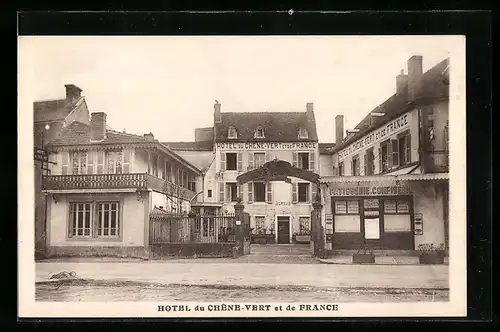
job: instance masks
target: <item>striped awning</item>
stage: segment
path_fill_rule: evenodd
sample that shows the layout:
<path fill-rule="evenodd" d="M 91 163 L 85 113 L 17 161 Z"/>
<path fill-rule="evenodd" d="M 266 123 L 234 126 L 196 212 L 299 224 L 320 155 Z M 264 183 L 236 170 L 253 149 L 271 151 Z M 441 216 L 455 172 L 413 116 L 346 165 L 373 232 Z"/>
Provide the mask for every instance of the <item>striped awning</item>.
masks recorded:
<path fill-rule="evenodd" d="M 427 173 L 425 174 L 410 174 L 392 175 L 370 176 L 334 176 L 324 177 L 320 178 L 320 183 L 334 183 L 357 182 L 371 182 L 394 181 L 400 180 L 403 181 L 407 181 L 436 180 L 449 180 L 449 173 Z"/>

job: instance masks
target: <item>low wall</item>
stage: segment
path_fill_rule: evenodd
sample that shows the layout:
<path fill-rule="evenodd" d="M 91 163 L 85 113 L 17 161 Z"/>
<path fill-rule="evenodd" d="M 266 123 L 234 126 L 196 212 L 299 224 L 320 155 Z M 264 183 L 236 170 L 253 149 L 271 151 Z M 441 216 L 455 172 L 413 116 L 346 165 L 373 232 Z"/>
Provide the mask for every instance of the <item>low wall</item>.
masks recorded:
<path fill-rule="evenodd" d="M 165 243 L 161 244 L 156 244 L 150 245 L 150 259 L 161 259 L 165 257 L 215 257 L 219 258 L 222 257 L 233 257 L 233 248 L 236 243 Z"/>
<path fill-rule="evenodd" d="M 50 246 L 47 251 L 47 257 L 110 257 L 133 258 L 149 259 L 149 254 L 145 247 L 104 246 Z"/>

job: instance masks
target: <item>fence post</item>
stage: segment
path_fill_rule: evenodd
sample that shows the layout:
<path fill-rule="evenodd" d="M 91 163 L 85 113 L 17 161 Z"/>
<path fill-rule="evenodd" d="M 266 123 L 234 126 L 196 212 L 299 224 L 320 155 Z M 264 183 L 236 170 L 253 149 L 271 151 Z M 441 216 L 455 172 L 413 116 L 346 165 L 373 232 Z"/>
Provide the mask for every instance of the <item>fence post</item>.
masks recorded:
<path fill-rule="evenodd" d="M 323 232 L 323 228 L 321 224 L 321 214 L 322 204 L 318 202 L 313 202 L 313 210 L 311 214 L 311 239 L 313 251 L 313 255 L 317 257 L 321 257 L 324 255 L 325 247 L 325 241 Z"/>
<path fill-rule="evenodd" d="M 235 223 L 235 239 L 236 245 L 238 248 L 238 254 L 240 255 L 244 255 L 244 248 L 245 236 L 244 231 L 245 227 L 244 218 L 244 205 L 242 204 L 240 199 L 235 205 L 234 207 L 235 211 L 235 221 L 240 221 L 240 223 Z"/>
<path fill-rule="evenodd" d="M 196 216 L 197 216 L 194 212 L 190 211 L 188 214 L 190 229 L 190 242 L 196 242 L 195 226 L 196 220 Z"/>

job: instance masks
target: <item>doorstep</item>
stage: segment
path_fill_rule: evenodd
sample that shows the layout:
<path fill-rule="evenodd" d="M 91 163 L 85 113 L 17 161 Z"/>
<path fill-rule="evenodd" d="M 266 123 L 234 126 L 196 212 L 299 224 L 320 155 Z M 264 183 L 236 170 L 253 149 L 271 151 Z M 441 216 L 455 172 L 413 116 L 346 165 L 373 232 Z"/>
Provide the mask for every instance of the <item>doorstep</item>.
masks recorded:
<path fill-rule="evenodd" d="M 419 265 L 419 257 L 413 256 L 375 256 L 375 265 Z M 330 258 L 324 259 L 319 259 L 320 262 L 326 264 L 354 264 L 352 255 L 349 256 L 345 255 L 335 256 Z M 448 257 L 445 257 L 444 265 L 448 265 Z M 372 264 L 362 264 L 365 265 L 374 265 Z"/>

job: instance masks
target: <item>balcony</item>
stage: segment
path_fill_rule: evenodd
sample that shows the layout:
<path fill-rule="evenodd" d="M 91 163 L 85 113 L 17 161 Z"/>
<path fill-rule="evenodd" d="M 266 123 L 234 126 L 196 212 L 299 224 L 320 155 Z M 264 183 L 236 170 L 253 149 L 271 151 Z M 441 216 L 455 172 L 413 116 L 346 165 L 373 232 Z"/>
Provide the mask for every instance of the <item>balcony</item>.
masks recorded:
<path fill-rule="evenodd" d="M 426 172 L 430 173 L 449 172 L 449 151 L 431 151 L 426 153 L 425 160 L 425 166 Z"/>
<path fill-rule="evenodd" d="M 81 175 L 56 175 L 44 176 L 43 181 L 43 190 L 61 190 L 84 189 L 92 190 L 93 189 L 120 189 L 131 188 L 139 190 L 154 190 L 168 195 L 174 197 L 179 197 L 185 200 L 189 200 L 196 194 L 192 191 L 146 173 L 132 173 L 130 174 L 103 174 Z"/>

